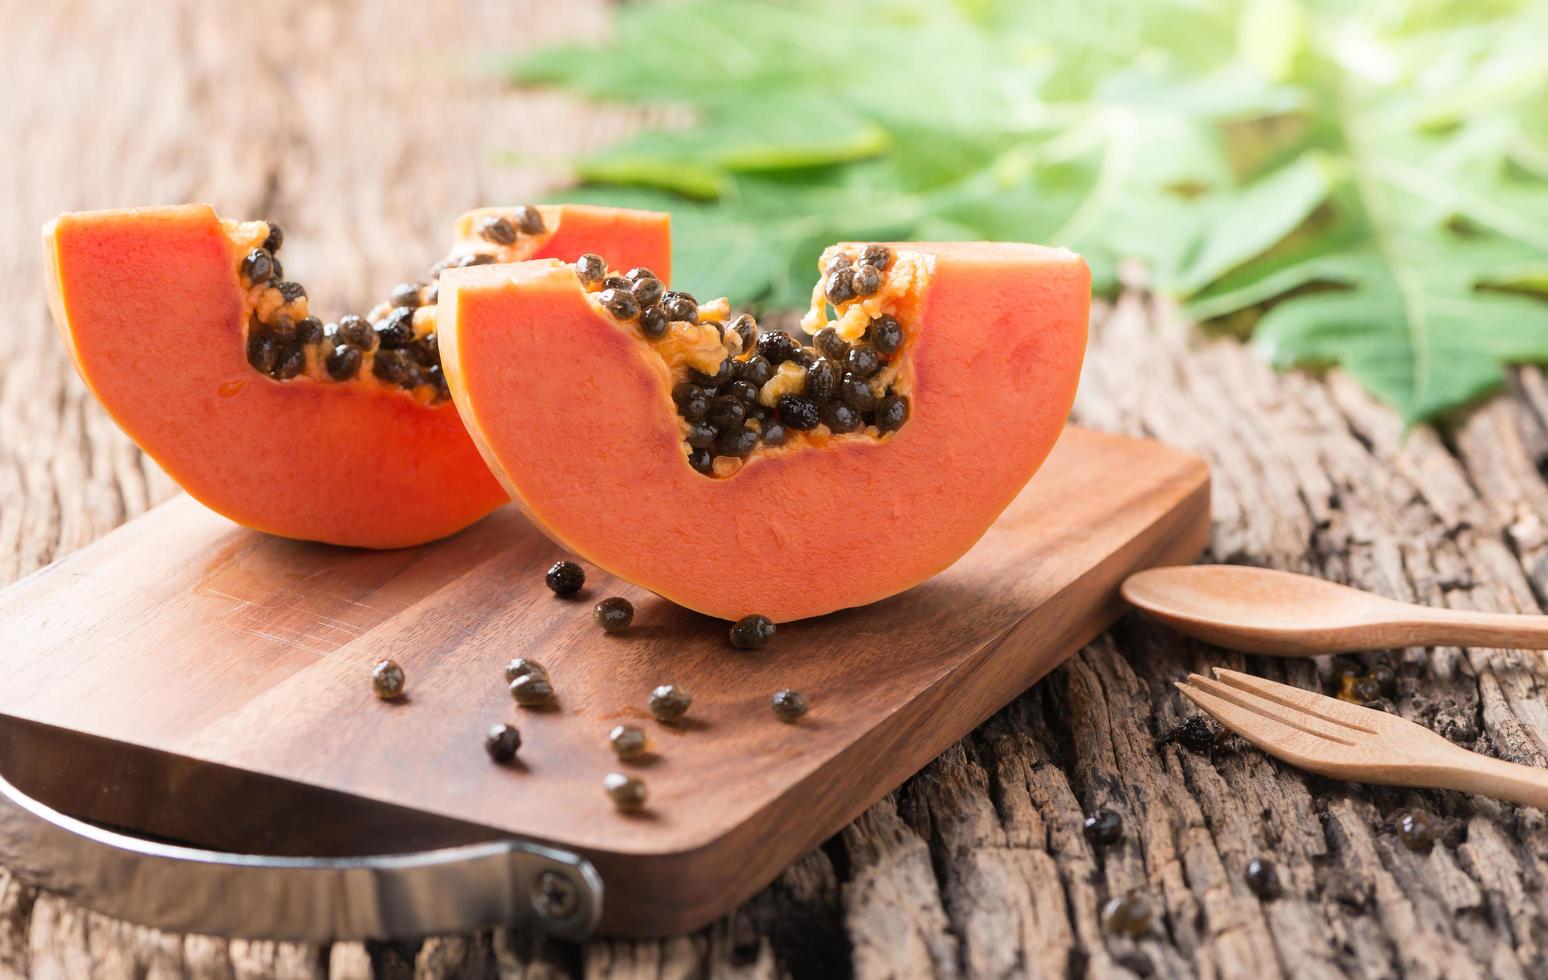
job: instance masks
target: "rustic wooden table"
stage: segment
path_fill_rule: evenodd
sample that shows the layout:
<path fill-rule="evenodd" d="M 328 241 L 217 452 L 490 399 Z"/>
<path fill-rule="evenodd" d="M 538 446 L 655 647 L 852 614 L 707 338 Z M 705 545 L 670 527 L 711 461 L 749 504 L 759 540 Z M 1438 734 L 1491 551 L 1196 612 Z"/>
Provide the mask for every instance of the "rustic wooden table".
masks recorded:
<path fill-rule="evenodd" d="M 1187 712 L 1170 681 L 1219 663 L 1315 686 L 1317 665 L 1245 658 L 1189 642 L 1131 616 L 725 920 L 698 934 L 658 943 L 598 942 L 578 948 L 507 933 L 325 948 L 162 935 L 104 919 L 0 876 L 0 975 L 46 977 L 683 976 L 716 975 L 1002 976 L 1548 976 L 1548 828 L 1543 813 L 1454 794 L 1365 789 L 1297 773 L 1230 739 L 1202 755 L 1165 738 Z M 451 216 L 472 205 L 535 200 L 559 177 L 545 162 L 628 132 L 637 115 L 580 108 L 555 94 L 511 92 L 476 71 L 487 51 L 607 29 L 599 3 L 465 3 L 253 3 L 0 0 L 4 129 L 16 138 L 0 169 L 0 310 L 0 581 L 10 581 L 93 539 L 176 491 L 86 397 L 47 321 L 36 229 L 60 210 L 209 199 L 226 215 L 276 218 L 288 230 L 286 260 L 331 315 L 354 308 L 441 253 Z M 1087 425 L 1156 437 L 1207 455 L 1215 469 L 1213 558 L 1312 572 L 1406 599 L 1460 607 L 1535 612 L 1548 595 L 1548 385 L 1536 370 L 1513 376 L 1510 393 L 1444 430 L 1411 432 L 1343 376 L 1275 375 L 1238 341 L 1202 335 L 1137 286 L 1097 312 L 1077 418 Z M 1444 649 L 1399 652 L 1398 710 L 1473 749 L 1536 765 L 1548 763 L 1547 672 L 1531 652 Z M 1159 918 L 1140 941 L 1103 933 L 1101 903 L 1133 888 L 1152 896 Z M 1441 816 L 1447 830 L 1429 853 L 1409 852 L 1391 831 L 1396 814 L 1413 807 Z M 1081 836 L 1082 813 L 1101 805 L 1124 815 L 1124 841 L 1098 853 Z M 1287 893 L 1262 905 L 1243 884 L 1243 867 L 1260 854 L 1278 861 Z M 500 160 L 511 149 L 528 154 L 525 166 Z"/>

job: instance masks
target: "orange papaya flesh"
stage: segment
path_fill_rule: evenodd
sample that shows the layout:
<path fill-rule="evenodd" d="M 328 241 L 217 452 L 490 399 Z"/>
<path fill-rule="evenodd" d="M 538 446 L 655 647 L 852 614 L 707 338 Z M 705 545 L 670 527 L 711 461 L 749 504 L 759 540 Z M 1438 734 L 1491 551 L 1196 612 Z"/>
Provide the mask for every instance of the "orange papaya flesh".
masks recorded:
<path fill-rule="evenodd" d="M 507 501 L 473 445 L 445 393 L 435 335 L 435 275 L 440 268 L 554 255 L 557 247 L 614 252 L 620 261 L 668 263 L 669 235 L 665 215 L 564 207 L 489 209 L 463 216 L 451 255 L 424 280 L 402 284 L 369 315 L 325 323 L 312 315 L 304 288 L 284 278 L 277 253 L 283 236 L 267 222 L 226 222 L 205 205 L 64 214 L 43 229 L 51 311 L 80 375 L 113 419 L 194 498 L 240 524 L 286 537 L 371 548 L 407 547 L 454 533 Z"/>
<path fill-rule="evenodd" d="M 869 603 L 908 589 L 952 564 L 976 542 L 1033 475 L 1062 431 L 1077 385 L 1087 332 L 1091 276 L 1081 257 L 1064 250 L 1004 243 L 850 243 L 827 250 L 813 304 L 800 335 L 758 330 L 743 318 L 730 319 L 725 302 L 681 307 L 664 331 L 642 329 L 640 312 L 585 272 L 556 261 L 450 271 L 441 279 L 441 351 L 449 387 L 473 439 L 513 499 L 556 542 L 612 572 L 683 606 L 726 620 L 759 613 L 779 623 Z M 691 386 L 722 408 L 711 428 L 752 431 L 757 438 L 712 443 L 708 465 L 693 444 L 700 407 Z M 774 370 L 755 390 L 735 386 L 759 357 Z M 835 415 L 853 375 L 868 392 L 851 391 L 861 407 Z M 742 399 L 747 411 L 736 420 L 725 398 Z M 904 409 L 884 416 L 886 398 Z"/>

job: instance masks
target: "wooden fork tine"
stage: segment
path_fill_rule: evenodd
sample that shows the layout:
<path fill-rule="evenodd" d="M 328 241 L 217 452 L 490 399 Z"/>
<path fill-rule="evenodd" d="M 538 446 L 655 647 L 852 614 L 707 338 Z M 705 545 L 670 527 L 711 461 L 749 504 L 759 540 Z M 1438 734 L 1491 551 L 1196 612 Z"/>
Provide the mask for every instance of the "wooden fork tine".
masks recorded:
<path fill-rule="evenodd" d="M 1230 686 L 1213 679 L 1194 674 L 1189 676 L 1189 684 L 1196 689 L 1201 689 L 1219 699 L 1234 704 L 1252 714 L 1270 718 L 1279 724 L 1325 741 L 1345 746 L 1352 745 L 1363 733 L 1312 716 L 1296 707 L 1258 695 L 1253 692 Z"/>
<path fill-rule="evenodd" d="M 1295 710 L 1307 713 L 1333 725 L 1352 728 L 1363 734 L 1377 734 L 1376 724 L 1384 717 L 1373 709 L 1365 708 L 1315 692 L 1244 673 L 1216 667 L 1213 672 L 1218 681 L 1243 691 L 1247 691 Z"/>
<path fill-rule="evenodd" d="M 1332 699 L 1234 672 L 1220 671 L 1221 682 L 1191 674 L 1187 683 L 1176 683 L 1179 690 L 1217 720 L 1270 755 L 1295 766 L 1333 777 L 1382 784 L 1464 790 L 1548 810 L 1548 770 L 1478 755 L 1452 743 L 1440 735 L 1413 722 L 1377 711 L 1336 703 L 1339 710 L 1346 708 L 1376 716 L 1378 731 L 1365 731 L 1314 717 L 1295 706 L 1311 698 L 1313 703 Z M 1241 681 L 1236 686 L 1224 680 Z"/>
<path fill-rule="evenodd" d="M 1267 716 L 1259 714 L 1186 682 L 1174 682 L 1179 691 L 1228 729 L 1235 732 L 1265 751 L 1270 752 L 1297 737 L 1304 737 L 1304 733 Z M 1197 675 L 1190 675 L 1190 681 L 1201 678 Z"/>

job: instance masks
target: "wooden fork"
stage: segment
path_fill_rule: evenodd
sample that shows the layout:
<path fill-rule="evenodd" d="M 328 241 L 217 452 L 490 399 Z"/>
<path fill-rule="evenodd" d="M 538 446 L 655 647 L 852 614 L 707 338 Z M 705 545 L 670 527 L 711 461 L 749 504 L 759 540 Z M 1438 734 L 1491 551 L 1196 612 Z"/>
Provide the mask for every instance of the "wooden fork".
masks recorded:
<path fill-rule="evenodd" d="M 1194 674 L 1176 687 L 1221 723 L 1267 753 L 1298 767 L 1328 776 L 1356 781 L 1423 788 L 1456 789 L 1548 810 L 1548 770 L 1494 759 L 1462 748 L 1412 721 L 1375 709 L 1361 707 L 1314 692 L 1238 672 L 1214 668 L 1215 679 Z"/>

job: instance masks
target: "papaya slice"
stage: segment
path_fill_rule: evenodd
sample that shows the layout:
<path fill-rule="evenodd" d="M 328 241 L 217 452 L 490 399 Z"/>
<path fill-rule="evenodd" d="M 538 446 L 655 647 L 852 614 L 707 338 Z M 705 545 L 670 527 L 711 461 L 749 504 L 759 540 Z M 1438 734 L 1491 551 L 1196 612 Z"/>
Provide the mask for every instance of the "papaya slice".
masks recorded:
<path fill-rule="evenodd" d="M 436 324 L 436 278 L 445 268 L 600 252 L 619 262 L 668 267 L 670 242 L 666 215 L 570 206 L 481 209 L 460 217 L 453 250 L 425 279 L 401 284 L 365 316 L 348 315 L 327 324 L 311 313 L 305 287 L 286 278 L 278 255 L 284 234 L 273 223 L 224 221 L 207 205 L 64 214 L 44 227 L 50 308 L 81 377 L 118 425 L 194 498 L 238 523 L 277 535 L 349 546 L 388 548 L 419 544 L 461 530 L 508 499 L 468 438 L 448 394 L 440 362 Z"/>
<path fill-rule="evenodd" d="M 516 503 L 553 539 L 594 563 L 683 606 L 726 620 L 759 613 L 779 623 L 869 603 L 910 588 L 953 563 L 975 543 L 1033 475 L 1057 440 L 1073 400 L 1085 348 L 1090 296 L 1090 271 L 1074 252 L 1030 245 L 993 243 L 848 243 L 825 251 L 811 309 L 796 332 L 759 329 L 753 318 L 651 282 L 646 269 L 615 273 L 553 261 L 447 272 L 439 293 L 443 363 L 454 399 L 473 439 Z"/>

